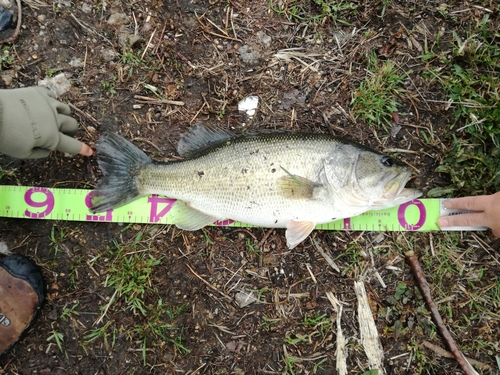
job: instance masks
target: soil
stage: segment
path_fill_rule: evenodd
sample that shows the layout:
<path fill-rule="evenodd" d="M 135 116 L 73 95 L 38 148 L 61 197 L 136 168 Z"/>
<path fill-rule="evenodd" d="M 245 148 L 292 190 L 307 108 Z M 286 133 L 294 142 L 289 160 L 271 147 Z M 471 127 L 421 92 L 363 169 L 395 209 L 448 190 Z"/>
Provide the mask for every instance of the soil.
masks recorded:
<path fill-rule="evenodd" d="M 0 358 L 0 374 L 331 374 L 336 372 L 336 312 L 325 293 L 331 292 L 344 303 L 342 322 L 347 345 L 349 374 L 367 371 L 367 359 L 360 343 L 353 281 L 364 280 L 384 351 L 386 373 L 394 374 L 460 374 L 456 361 L 440 356 L 422 344 L 426 340 L 445 348 L 433 329 L 403 255 L 410 247 L 418 252 L 432 246 L 433 234 L 314 231 L 313 238 L 337 263 L 340 273 L 331 268 L 310 240 L 291 251 L 286 246 L 283 230 L 208 227 L 201 231 L 183 232 L 172 226 L 106 223 L 83 223 L 0 218 L 1 236 L 13 252 L 28 256 L 42 267 L 47 286 L 47 298 L 36 321 L 14 348 Z M 180 137 L 194 123 L 212 124 L 237 132 L 279 129 L 332 134 L 350 138 L 379 151 L 405 149 L 396 156 L 414 168 L 416 177 L 409 184 L 424 191 L 448 184 L 448 176 L 434 172 L 450 144 L 443 143 L 454 119 L 436 83 L 423 77 L 426 64 L 418 59 L 426 39 L 429 44 L 441 32 L 444 49 L 460 26 L 461 9 L 470 8 L 470 4 L 454 3 L 458 15 L 452 20 L 439 17 L 440 2 L 396 1 L 391 4 L 381 18 L 382 2 L 358 2 L 356 11 L 345 16 L 350 25 L 328 21 L 318 25 L 290 21 L 270 9 L 268 1 L 179 0 L 110 2 L 90 1 L 55 1 L 48 6 L 23 4 L 22 28 L 10 50 L 15 62 L 2 73 L 1 88 L 31 86 L 47 76 L 62 73 L 71 80 L 71 90 L 58 99 L 72 105 L 73 115 L 81 123 L 77 137 L 93 147 L 103 131 L 114 131 L 130 139 L 155 160 L 165 161 L 177 158 L 176 146 Z M 402 97 L 397 123 L 390 124 L 394 137 L 356 121 L 350 113 L 352 97 L 366 73 L 366 63 L 371 52 L 395 61 L 410 73 L 405 84 L 412 94 Z M 0 155 L 1 166 L 16 173 L 2 178 L 2 185 L 91 188 L 101 176 L 95 157 L 71 157 L 55 152 L 43 160 L 16 160 Z M 142 300 L 149 307 L 167 303 L 176 314 L 164 314 L 157 320 L 166 326 L 170 341 L 147 330 L 151 317 L 132 311 L 106 282 L 115 263 L 116 244 L 136 252 L 146 252 L 160 262 L 152 268 Z M 478 264 L 489 264 L 486 273 L 492 278 L 500 272 L 499 255 L 478 248 L 471 258 Z M 392 306 L 399 283 L 409 286 L 410 300 L 391 317 L 381 314 Z M 484 333 L 484 324 L 480 322 L 452 333 L 459 346 Z M 259 96 L 259 110 L 252 120 L 238 110 L 238 102 L 250 95 Z M 473 351 L 465 354 L 494 368 L 500 352 L 498 345 L 496 351 Z M 235 298 L 238 291 L 258 291 L 259 301 L 240 308 Z M 500 244 L 488 233 L 478 235 L 489 249 L 498 250 Z M 500 327 L 497 319 L 488 326 L 493 335 L 484 340 L 498 343 Z M 89 331 L 105 327 L 109 338 L 88 339 Z M 475 248 L 472 236 L 463 234 L 457 241 L 465 249 Z M 155 98 L 154 87 L 164 98 L 184 105 L 144 100 L 139 97 Z M 467 306 L 453 303 L 455 320 L 467 315 Z M 277 52 L 292 48 L 289 60 L 276 58 Z M 305 2 L 316 14 L 320 11 L 314 2 Z M 441 287 L 461 277 L 451 274 Z M 62 335 L 61 349 L 54 338 L 56 332 Z M 186 352 L 172 341 L 179 338 Z M 74 305 L 76 314 L 65 313 Z M 377 272 L 386 284 L 378 282 Z M 324 324 L 307 323 L 315 319 Z"/>

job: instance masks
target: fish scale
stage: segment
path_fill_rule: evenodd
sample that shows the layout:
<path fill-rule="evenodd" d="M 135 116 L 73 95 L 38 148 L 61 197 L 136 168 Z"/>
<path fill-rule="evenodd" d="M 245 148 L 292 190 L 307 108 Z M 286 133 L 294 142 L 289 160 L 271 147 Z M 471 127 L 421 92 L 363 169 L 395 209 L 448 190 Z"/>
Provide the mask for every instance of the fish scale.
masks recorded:
<path fill-rule="evenodd" d="M 244 219 L 256 225 L 268 227 L 285 227 L 291 215 L 294 220 L 306 220 L 327 216 L 327 221 L 332 221 L 333 217 L 327 213 L 323 214 L 325 202 L 302 198 L 291 199 L 282 195 L 278 187 L 278 181 L 289 173 L 301 176 L 312 181 L 318 181 L 321 162 L 337 145 L 324 137 L 299 139 L 295 134 L 278 134 L 267 139 L 255 138 L 247 139 L 241 138 L 197 158 L 181 162 L 166 164 L 154 164 L 142 170 L 139 178 L 145 194 L 157 193 L 191 203 L 191 207 L 212 215 L 219 221 L 228 217 L 238 221 Z"/>

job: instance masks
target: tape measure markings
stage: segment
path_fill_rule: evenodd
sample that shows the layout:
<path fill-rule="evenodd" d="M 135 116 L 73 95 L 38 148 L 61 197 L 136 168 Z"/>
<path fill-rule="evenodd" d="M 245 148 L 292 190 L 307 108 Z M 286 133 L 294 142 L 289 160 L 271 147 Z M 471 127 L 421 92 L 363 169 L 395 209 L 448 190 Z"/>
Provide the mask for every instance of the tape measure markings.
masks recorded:
<path fill-rule="evenodd" d="M 103 213 L 95 214 L 90 213 L 91 197 L 96 193 L 92 190 L 1 185 L 0 190 L 0 217 L 36 219 L 99 222 L 171 224 L 176 222 L 180 214 L 175 208 L 173 199 L 156 195 L 152 195 L 140 198 L 121 207 Z M 315 228 L 326 230 L 406 231 L 421 231 L 440 230 L 436 223 L 440 216 L 459 213 L 462 211 L 446 210 L 442 208 L 442 199 L 417 199 L 389 209 L 369 211 L 357 216 L 319 225 Z M 253 226 L 231 220 L 222 220 L 213 224 L 220 226 L 252 227 Z M 488 228 L 480 227 L 459 227 L 450 230 L 483 230 Z"/>

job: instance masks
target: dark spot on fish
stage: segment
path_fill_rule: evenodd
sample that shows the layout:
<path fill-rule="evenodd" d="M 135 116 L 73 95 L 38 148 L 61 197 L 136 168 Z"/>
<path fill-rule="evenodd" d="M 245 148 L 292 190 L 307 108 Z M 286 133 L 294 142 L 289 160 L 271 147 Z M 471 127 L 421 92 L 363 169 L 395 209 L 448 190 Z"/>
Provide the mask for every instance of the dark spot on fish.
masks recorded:
<path fill-rule="evenodd" d="M 275 167 L 274 169 L 273 167 L 271 170 L 272 173 L 275 173 L 276 171 Z"/>
<path fill-rule="evenodd" d="M 259 153 L 259 149 L 256 150 L 251 152 L 250 151 L 250 155 L 256 154 Z"/>
<path fill-rule="evenodd" d="M 247 186 L 247 190 L 250 190 L 250 186 Z"/>
<path fill-rule="evenodd" d="M 275 224 L 277 224 L 278 220 L 275 220 Z"/>
<path fill-rule="evenodd" d="M 241 171 L 242 174 L 246 174 L 248 171 L 248 169 L 247 168 L 243 168 Z"/>
<path fill-rule="evenodd" d="M 201 179 L 203 175 L 204 177 L 204 171 L 198 171 L 198 175 Z"/>

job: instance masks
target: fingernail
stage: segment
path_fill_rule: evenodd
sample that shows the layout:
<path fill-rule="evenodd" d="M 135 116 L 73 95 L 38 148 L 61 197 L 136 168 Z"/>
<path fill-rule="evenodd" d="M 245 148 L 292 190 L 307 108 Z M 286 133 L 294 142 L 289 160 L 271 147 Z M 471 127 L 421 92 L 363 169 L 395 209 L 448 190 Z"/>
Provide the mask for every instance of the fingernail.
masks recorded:
<path fill-rule="evenodd" d="M 441 219 L 438 219 L 437 225 L 440 227 L 445 227 L 449 226 L 449 222 L 448 219 L 444 218 L 439 218 Z"/>

